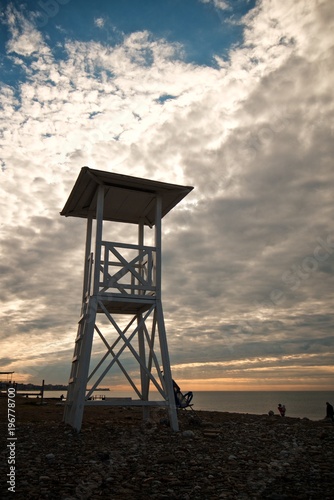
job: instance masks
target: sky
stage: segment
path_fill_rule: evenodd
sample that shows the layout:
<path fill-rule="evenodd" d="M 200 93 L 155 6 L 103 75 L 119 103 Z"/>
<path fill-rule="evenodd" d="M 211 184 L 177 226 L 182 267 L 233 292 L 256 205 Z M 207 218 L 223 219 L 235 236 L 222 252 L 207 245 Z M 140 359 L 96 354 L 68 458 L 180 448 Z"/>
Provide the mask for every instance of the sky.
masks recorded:
<path fill-rule="evenodd" d="M 78 0 L 0 1 L 0 146 L 0 298 L 0 371 L 14 371 L 17 382 L 67 383 L 81 305 L 85 228 L 85 220 L 59 216 L 82 166 L 172 183 L 195 186 L 193 191 L 163 219 L 163 304 L 173 377 L 186 390 L 333 390 L 334 254 L 333 197 L 334 179 L 333 159 L 334 13 L 331 0 L 254 0 L 126 0 L 114 2 Z M 119 377 L 110 375 L 102 385 L 122 387 Z M 126 233 L 119 229 L 120 242 Z"/>

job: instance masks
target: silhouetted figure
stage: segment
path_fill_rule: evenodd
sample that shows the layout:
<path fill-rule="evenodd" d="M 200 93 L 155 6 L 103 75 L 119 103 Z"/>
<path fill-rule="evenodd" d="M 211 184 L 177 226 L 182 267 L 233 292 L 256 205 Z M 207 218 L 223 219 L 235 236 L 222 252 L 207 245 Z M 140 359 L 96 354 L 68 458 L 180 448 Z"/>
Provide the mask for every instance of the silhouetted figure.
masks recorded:
<path fill-rule="evenodd" d="M 63 393 L 60 397 L 60 400 L 63 401 L 64 400 L 64 396 Z"/>
<path fill-rule="evenodd" d="M 328 402 L 326 402 L 326 418 L 331 419 L 331 421 L 334 421 L 334 410 L 332 405 Z"/>
<path fill-rule="evenodd" d="M 178 407 L 179 402 L 181 398 L 181 392 L 180 388 L 177 383 L 173 380 L 172 379 L 174 393 L 175 401 L 175 402 Z"/>
<path fill-rule="evenodd" d="M 284 417 L 286 412 L 286 408 L 284 404 L 282 405 L 283 404 L 278 404 L 278 410 L 281 416 Z"/>
<path fill-rule="evenodd" d="M 181 390 L 177 383 L 173 380 L 172 379 L 174 393 L 175 401 L 176 406 L 179 408 L 185 408 L 189 406 L 191 401 L 193 397 L 193 393 L 189 391 L 186 394 L 182 394 Z"/>

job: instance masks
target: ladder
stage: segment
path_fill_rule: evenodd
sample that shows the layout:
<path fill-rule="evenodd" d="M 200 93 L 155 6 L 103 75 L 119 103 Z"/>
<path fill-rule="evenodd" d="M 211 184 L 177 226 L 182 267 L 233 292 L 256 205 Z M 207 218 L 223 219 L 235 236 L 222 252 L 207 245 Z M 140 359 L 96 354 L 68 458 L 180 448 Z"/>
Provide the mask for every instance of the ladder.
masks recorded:
<path fill-rule="evenodd" d="M 89 362 L 91 354 L 94 330 L 96 309 L 96 298 L 93 296 L 89 297 L 87 293 L 82 306 L 82 313 L 78 323 L 78 328 L 73 355 L 66 402 L 64 416 L 64 421 L 79 431 L 80 430 L 83 416 L 86 387 L 89 369 Z"/>

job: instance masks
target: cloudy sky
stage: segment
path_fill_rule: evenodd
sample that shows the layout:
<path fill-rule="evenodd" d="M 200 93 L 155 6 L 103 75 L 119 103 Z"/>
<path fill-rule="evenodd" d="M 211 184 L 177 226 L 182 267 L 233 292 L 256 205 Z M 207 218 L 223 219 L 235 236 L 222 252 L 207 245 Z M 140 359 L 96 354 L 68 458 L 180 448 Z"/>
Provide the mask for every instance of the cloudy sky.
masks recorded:
<path fill-rule="evenodd" d="M 0 90 L 1 108 L 0 119 L 1 295 L 0 371 L 13 370 L 17 381 L 67 383 L 80 310 L 85 232 L 85 220 L 59 216 L 82 166 L 174 183 L 194 186 L 192 193 L 163 220 L 163 301 L 173 374 L 184 388 L 205 390 L 278 389 L 333 390 L 334 265 L 333 170 L 334 9 L 331 0 L 257 0 L 158 0 L 113 2 L 80 0 L 20 1 L 0 0 Z M 120 382 L 109 378 L 104 385 Z"/>

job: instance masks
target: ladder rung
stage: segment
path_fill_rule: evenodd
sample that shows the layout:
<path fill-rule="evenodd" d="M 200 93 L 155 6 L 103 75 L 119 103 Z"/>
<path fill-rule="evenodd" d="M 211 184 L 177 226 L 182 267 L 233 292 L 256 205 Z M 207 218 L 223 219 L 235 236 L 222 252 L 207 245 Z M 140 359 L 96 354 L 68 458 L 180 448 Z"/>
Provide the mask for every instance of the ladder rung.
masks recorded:
<path fill-rule="evenodd" d="M 80 318 L 78 322 L 79 324 L 82 323 L 82 322 L 84 319 L 86 315 L 84 314 L 86 313 L 83 313 Z"/>
<path fill-rule="evenodd" d="M 73 384 L 75 381 L 75 377 L 71 377 L 73 378 L 70 378 L 68 384 Z"/>
<path fill-rule="evenodd" d="M 79 356 L 75 355 L 72 360 L 72 364 L 73 363 L 78 361 L 78 357 Z"/>
<path fill-rule="evenodd" d="M 76 343 L 80 342 L 83 338 L 83 335 L 78 335 L 75 340 L 75 344 Z"/>

